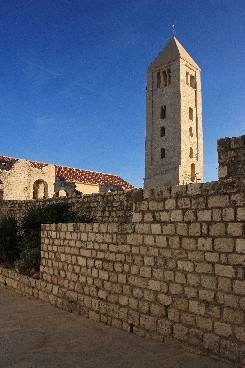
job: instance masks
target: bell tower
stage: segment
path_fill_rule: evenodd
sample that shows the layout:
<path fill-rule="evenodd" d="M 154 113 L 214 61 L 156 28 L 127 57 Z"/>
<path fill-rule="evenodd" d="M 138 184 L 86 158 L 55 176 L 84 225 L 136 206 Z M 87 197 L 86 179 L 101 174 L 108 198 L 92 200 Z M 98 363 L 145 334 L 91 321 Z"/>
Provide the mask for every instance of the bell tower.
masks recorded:
<path fill-rule="evenodd" d="M 156 187 L 163 185 L 175 185 L 196 182 L 201 182 L 203 179 L 203 146 L 202 123 L 202 106 L 200 68 L 180 43 L 176 37 L 172 37 L 166 46 L 149 66 L 147 78 L 146 115 L 145 168 L 145 179 L 144 184 L 145 188 Z"/>

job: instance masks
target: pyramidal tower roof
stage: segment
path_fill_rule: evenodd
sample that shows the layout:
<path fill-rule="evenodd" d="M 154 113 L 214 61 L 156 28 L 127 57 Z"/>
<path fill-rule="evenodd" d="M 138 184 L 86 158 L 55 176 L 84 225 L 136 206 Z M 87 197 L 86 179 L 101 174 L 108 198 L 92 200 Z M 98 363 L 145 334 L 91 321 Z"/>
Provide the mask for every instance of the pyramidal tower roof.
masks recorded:
<path fill-rule="evenodd" d="M 170 63 L 180 58 L 181 58 L 192 65 L 193 66 L 199 69 L 201 69 L 200 68 L 190 55 L 181 44 L 175 36 L 170 39 L 170 40 L 164 48 L 150 65 L 150 68 L 156 68 L 160 66 L 161 65 L 165 65 Z"/>

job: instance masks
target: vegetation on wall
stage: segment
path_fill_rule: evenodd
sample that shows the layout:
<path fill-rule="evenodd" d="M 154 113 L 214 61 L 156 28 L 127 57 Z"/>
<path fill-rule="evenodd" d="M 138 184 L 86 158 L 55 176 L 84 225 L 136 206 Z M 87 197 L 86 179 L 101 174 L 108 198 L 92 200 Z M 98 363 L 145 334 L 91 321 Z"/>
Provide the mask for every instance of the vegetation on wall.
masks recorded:
<path fill-rule="evenodd" d="M 33 206 L 27 211 L 22 220 L 18 223 L 14 217 L 4 217 L 0 223 L 0 262 L 5 264 L 14 266 L 21 274 L 32 275 L 39 272 L 41 252 L 41 224 L 87 222 L 91 222 L 91 219 L 84 214 L 79 215 L 71 210 L 68 203 L 54 203 L 42 206 Z"/>
<path fill-rule="evenodd" d="M 19 258 L 21 251 L 21 243 L 18 229 L 18 225 L 16 220 L 14 217 L 10 216 L 5 216 L 0 222 L 0 262 L 3 263 L 8 264 L 12 264 Z"/>

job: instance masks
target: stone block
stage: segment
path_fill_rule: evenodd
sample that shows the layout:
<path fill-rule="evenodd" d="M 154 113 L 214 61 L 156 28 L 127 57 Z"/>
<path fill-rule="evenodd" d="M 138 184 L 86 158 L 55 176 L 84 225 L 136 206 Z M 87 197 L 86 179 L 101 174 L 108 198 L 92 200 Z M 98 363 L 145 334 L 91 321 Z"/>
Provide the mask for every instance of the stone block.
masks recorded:
<path fill-rule="evenodd" d="M 201 316 L 197 316 L 196 319 L 196 326 L 201 329 L 203 330 L 212 331 L 212 327 L 213 323 L 211 318 L 206 318 Z"/>
<path fill-rule="evenodd" d="M 245 255 L 245 240 L 244 238 L 242 239 L 236 239 L 236 251 L 239 253 L 244 253 Z"/>
<path fill-rule="evenodd" d="M 217 335 L 225 337 L 228 337 L 232 334 L 232 330 L 231 325 L 226 323 L 215 321 L 214 324 L 214 331 Z"/>
<path fill-rule="evenodd" d="M 175 323 L 173 327 L 173 335 L 175 339 L 182 341 L 184 341 L 188 339 L 188 328 L 182 325 L 183 324 Z"/>
<path fill-rule="evenodd" d="M 213 265 L 211 263 L 203 262 L 199 262 L 201 263 L 196 263 L 195 267 L 195 271 L 198 273 L 212 273 L 213 271 Z"/>
<path fill-rule="evenodd" d="M 198 221 L 203 222 L 211 221 L 212 213 L 212 211 L 210 210 L 200 210 L 198 211 L 197 212 L 197 217 Z"/>
<path fill-rule="evenodd" d="M 193 262 L 184 260 L 179 260 L 177 261 L 178 269 L 185 271 L 190 272 L 194 271 L 194 266 Z"/>
<path fill-rule="evenodd" d="M 209 302 L 213 302 L 214 300 L 214 291 L 210 290 L 201 289 L 200 291 L 199 289 L 199 299 L 202 300 Z"/>
<path fill-rule="evenodd" d="M 245 280 L 235 280 L 233 283 L 233 290 L 235 294 L 244 295 L 245 295 Z"/>
<path fill-rule="evenodd" d="M 227 231 L 228 235 L 231 235 L 235 237 L 241 237 L 243 234 L 243 223 L 228 223 Z"/>
<path fill-rule="evenodd" d="M 242 325 L 244 320 L 244 312 L 241 310 L 237 310 L 226 307 L 225 307 L 223 311 L 223 319 L 224 321 L 229 323 L 234 324 Z"/>
<path fill-rule="evenodd" d="M 226 253 L 233 252 L 234 248 L 234 246 L 235 240 L 232 238 L 217 238 L 215 239 L 214 240 L 214 247 L 215 251 L 222 253 Z"/>
<path fill-rule="evenodd" d="M 171 336 L 172 334 L 172 323 L 166 318 L 162 319 L 158 319 L 157 322 L 157 329 L 158 333 L 162 336 Z"/>
<path fill-rule="evenodd" d="M 157 321 L 155 317 L 152 317 L 148 315 L 142 315 L 141 313 L 140 318 L 140 326 L 147 330 L 151 331 L 155 331 L 156 329 L 156 321 Z"/>
<path fill-rule="evenodd" d="M 229 205 L 229 196 L 227 195 L 213 195 L 208 198 L 208 207 L 211 208 L 218 207 L 216 208 L 223 207 L 228 207 Z"/>
<path fill-rule="evenodd" d="M 215 265 L 215 273 L 216 275 L 230 278 L 234 278 L 235 276 L 235 271 L 233 267 L 228 265 L 216 264 Z"/>
<path fill-rule="evenodd" d="M 237 209 L 237 220 L 240 221 L 245 221 L 245 207 L 241 207 Z"/>
<path fill-rule="evenodd" d="M 203 340 L 204 348 L 211 351 L 215 353 L 219 353 L 220 339 L 217 335 L 210 333 L 208 333 L 203 336 Z"/>
<path fill-rule="evenodd" d="M 190 300 L 189 303 L 189 311 L 192 313 L 199 315 L 204 315 L 205 313 L 205 304 L 203 303 L 201 303 L 195 300 Z"/>
<path fill-rule="evenodd" d="M 238 326 L 240 327 L 235 327 L 235 335 L 238 340 L 243 343 L 245 343 L 245 327 L 243 326 Z"/>
<path fill-rule="evenodd" d="M 179 222 L 183 221 L 183 215 L 182 210 L 173 210 L 175 211 L 171 211 L 171 221 L 174 222 Z"/>
<path fill-rule="evenodd" d="M 210 224 L 209 227 L 209 235 L 212 236 L 221 236 L 225 235 L 225 224 L 221 223 L 213 223 L 215 224 Z"/>

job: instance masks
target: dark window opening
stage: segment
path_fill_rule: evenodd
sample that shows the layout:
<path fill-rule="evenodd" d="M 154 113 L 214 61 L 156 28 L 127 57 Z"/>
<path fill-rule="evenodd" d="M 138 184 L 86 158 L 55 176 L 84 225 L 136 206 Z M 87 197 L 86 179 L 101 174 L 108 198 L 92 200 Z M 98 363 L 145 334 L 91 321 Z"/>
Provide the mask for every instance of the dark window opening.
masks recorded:
<path fill-rule="evenodd" d="M 157 72 L 157 88 L 160 88 L 161 86 L 161 76 L 160 72 Z"/>
<path fill-rule="evenodd" d="M 196 83 L 195 78 L 192 74 L 190 77 L 190 86 L 195 89 L 196 87 Z"/>
<path fill-rule="evenodd" d="M 191 165 L 191 181 L 194 182 L 195 180 L 196 175 L 195 170 L 195 165 L 193 162 Z"/>
<path fill-rule="evenodd" d="M 193 130 L 191 126 L 189 129 L 189 133 L 190 137 L 193 137 Z"/>
<path fill-rule="evenodd" d="M 161 148 L 161 159 L 165 158 L 165 149 L 163 148 Z"/>
<path fill-rule="evenodd" d="M 165 128 L 163 125 L 160 130 L 160 134 L 162 138 L 163 137 L 165 136 Z"/>
<path fill-rule="evenodd" d="M 191 158 L 193 158 L 193 148 L 191 146 L 189 156 Z"/>
<path fill-rule="evenodd" d="M 186 72 L 186 84 L 189 85 L 189 72 Z"/>
<path fill-rule="evenodd" d="M 160 115 L 160 119 L 165 119 L 166 117 L 166 105 L 162 106 L 161 105 Z"/>
<path fill-rule="evenodd" d="M 168 79 L 167 72 L 165 71 L 163 71 L 163 78 L 164 86 L 166 87 L 168 84 Z"/>
<path fill-rule="evenodd" d="M 171 69 L 167 69 L 168 79 L 168 84 L 171 84 Z"/>
<path fill-rule="evenodd" d="M 193 110 L 190 106 L 189 108 L 189 119 L 192 120 L 193 120 Z"/>

